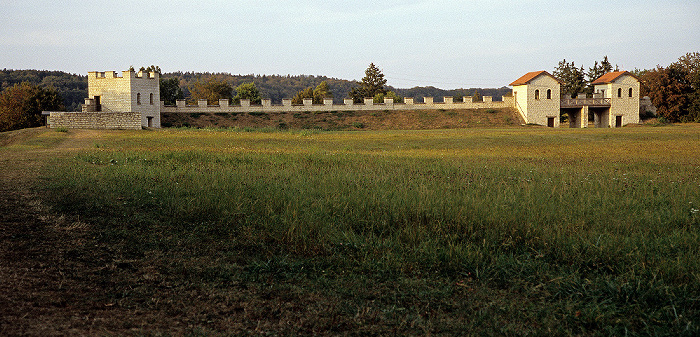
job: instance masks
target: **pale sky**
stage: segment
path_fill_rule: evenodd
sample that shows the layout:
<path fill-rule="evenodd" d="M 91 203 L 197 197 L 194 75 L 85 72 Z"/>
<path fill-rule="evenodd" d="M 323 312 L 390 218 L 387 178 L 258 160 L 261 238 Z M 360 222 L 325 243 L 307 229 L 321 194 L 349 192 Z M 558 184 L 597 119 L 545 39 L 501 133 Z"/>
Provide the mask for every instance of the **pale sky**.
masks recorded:
<path fill-rule="evenodd" d="M 514 1 L 423 1 L 419 0 L 301 1 L 181 1 L 177 0 L 123 1 L 74 1 L 0 0 L 0 67 L 11 69 L 43 69 L 85 74 L 89 71 L 120 71 L 155 64 L 165 71 L 227 72 L 235 74 L 322 75 L 344 79 L 361 79 L 370 62 L 376 63 L 393 87 L 435 86 L 443 89 L 505 86 L 529 71 L 545 70 L 550 71 L 564 58 L 587 68 L 605 55 L 623 70 L 667 65 L 688 52 L 700 51 L 700 0 L 587 1 L 583 2 L 536 0 Z"/>

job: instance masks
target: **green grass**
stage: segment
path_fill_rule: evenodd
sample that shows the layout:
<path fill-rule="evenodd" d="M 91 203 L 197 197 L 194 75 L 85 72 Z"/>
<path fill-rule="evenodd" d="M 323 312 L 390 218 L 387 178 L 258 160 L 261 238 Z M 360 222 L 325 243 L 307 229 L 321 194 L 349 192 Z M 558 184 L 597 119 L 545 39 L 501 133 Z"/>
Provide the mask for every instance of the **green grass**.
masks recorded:
<path fill-rule="evenodd" d="M 613 130 L 567 130 L 533 129 L 354 132 L 241 132 L 237 130 L 181 130 L 111 133 L 100 138 L 100 148 L 88 149 L 68 160 L 57 160 L 47 182 L 46 198 L 58 210 L 95 224 L 96 240 L 113 245 L 118 257 L 129 260 L 163 255 L 152 265 L 169 285 L 202 289 L 206 292 L 244 285 L 298 303 L 311 296 L 327 307 L 308 310 L 319 319 L 316 325 L 281 332 L 342 331 L 412 334 L 437 333 L 595 335 L 694 335 L 700 333 L 700 150 L 699 127 L 687 126 L 672 128 L 629 128 Z M 148 298 L 148 292 L 128 296 L 124 305 L 134 305 Z"/>

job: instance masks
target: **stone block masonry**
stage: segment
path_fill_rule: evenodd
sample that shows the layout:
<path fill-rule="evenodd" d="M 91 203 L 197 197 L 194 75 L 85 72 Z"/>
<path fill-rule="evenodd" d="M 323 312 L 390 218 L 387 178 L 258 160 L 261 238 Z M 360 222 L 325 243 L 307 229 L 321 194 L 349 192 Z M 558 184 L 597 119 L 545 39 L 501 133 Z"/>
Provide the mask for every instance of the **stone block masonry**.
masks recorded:
<path fill-rule="evenodd" d="M 514 97 L 502 97 L 502 101 L 493 101 L 491 96 L 484 96 L 483 102 L 472 102 L 471 97 L 466 96 L 463 102 L 454 102 L 450 99 L 446 99 L 444 103 L 434 103 L 432 97 L 423 98 L 425 103 L 414 103 L 414 98 L 406 98 L 404 103 L 394 103 L 392 98 L 385 98 L 384 103 L 374 103 L 371 98 L 366 99 L 364 103 L 353 103 L 351 99 L 345 99 L 343 104 L 332 104 L 331 100 L 324 101 L 324 104 L 311 104 L 310 98 L 301 105 L 291 105 L 291 99 L 284 99 L 282 105 L 273 105 L 267 99 L 262 105 L 251 105 L 249 100 L 241 100 L 240 105 L 230 105 L 226 102 L 219 102 L 219 105 L 205 105 L 206 101 L 200 102 L 196 105 L 186 105 L 185 100 L 178 100 L 175 106 L 161 105 L 160 113 L 238 113 L 261 112 L 315 112 L 346 111 L 350 110 L 357 111 L 409 110 L 431 110 L 480 109 L 490 109 L 509 108 L 514 106 Z"/>
<path fill-rule="evenodd" d="M 49 112 L 47 123 L 51 128 L 88 129 L 126 129 L 137 130 L 142 128 L 141 113 L 137 112 Z"/>

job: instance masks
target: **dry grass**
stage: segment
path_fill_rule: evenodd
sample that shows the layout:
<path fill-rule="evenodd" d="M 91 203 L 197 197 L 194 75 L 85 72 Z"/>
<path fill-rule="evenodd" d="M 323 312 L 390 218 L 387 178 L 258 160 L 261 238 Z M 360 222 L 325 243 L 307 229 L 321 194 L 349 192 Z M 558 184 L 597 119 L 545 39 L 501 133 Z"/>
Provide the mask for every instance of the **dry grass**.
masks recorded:
<path fill-rule="evenodd" d="M 692 335 L 698 333 L 698 269 L 700 181 L 698 125 L 685 125 L 660 128 L 627 128 L 615 130 L 559 130 L 532 128 L 359 132 L 257 132 L 202 130 L 38 132 L 36 136 L 0 149 L 3 160 L 3 201 L 2 268 L 3 285 L 0 300 L 1 333 L 43 335 L 66 331 L 71 334 L 222 335 L 230 334 L 417 335 L 429 334 L 518 335 Z"/>

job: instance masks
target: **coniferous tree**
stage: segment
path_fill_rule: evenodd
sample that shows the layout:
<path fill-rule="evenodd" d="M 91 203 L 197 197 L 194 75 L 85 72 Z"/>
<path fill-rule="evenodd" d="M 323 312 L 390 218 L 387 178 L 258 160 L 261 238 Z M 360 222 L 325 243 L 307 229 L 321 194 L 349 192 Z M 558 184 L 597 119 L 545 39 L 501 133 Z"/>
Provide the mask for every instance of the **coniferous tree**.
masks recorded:
<path fill-rule="evenodd" d="M 349 94 L 355 103 L 361 103 L 367 97 L 373 97 L 378 94 L 385 94 L 386 92 L 385 86 L 387 81 L 384 77 L 384 75 L 372 62 L 365 72 L 365 77 L 363 77 L 359 87 L 356 87 L 351 90 Z"/>
<path fill-rule="evenodd" d="M 587 86 L 585 90 L 584 89 L 585 93 L 590 94 L 594 93 L 594 88 L 592 82 L 596 80 L 602 76 L 614 70 L 611 63 L 608 60 L 607 54 L 599 65 L 598 61 L 595 61 L 594 65 L 586 74 L 586 80 Z"/>
<path fill-rule="evenodd" d="M 568 97 L 572 98 L 576 97 L 579 93 L 584 91 L 586 84 L 584 68 L 577 68 L 573 62 L 570 63 L 565 60 L 560 61 L 558 66 L 554 69 L 553 75 L 565 83 L 561 87 L 561 97 Z"/>
<path fill-rule="evenodd" d="M 165 79 L 160 78 L 160 98 L 168 105 L 174 105 L 176 102 L 176 100 L 183 99 L 184 95 L 181 87 L 179 78 L 173 77 Z"/>

